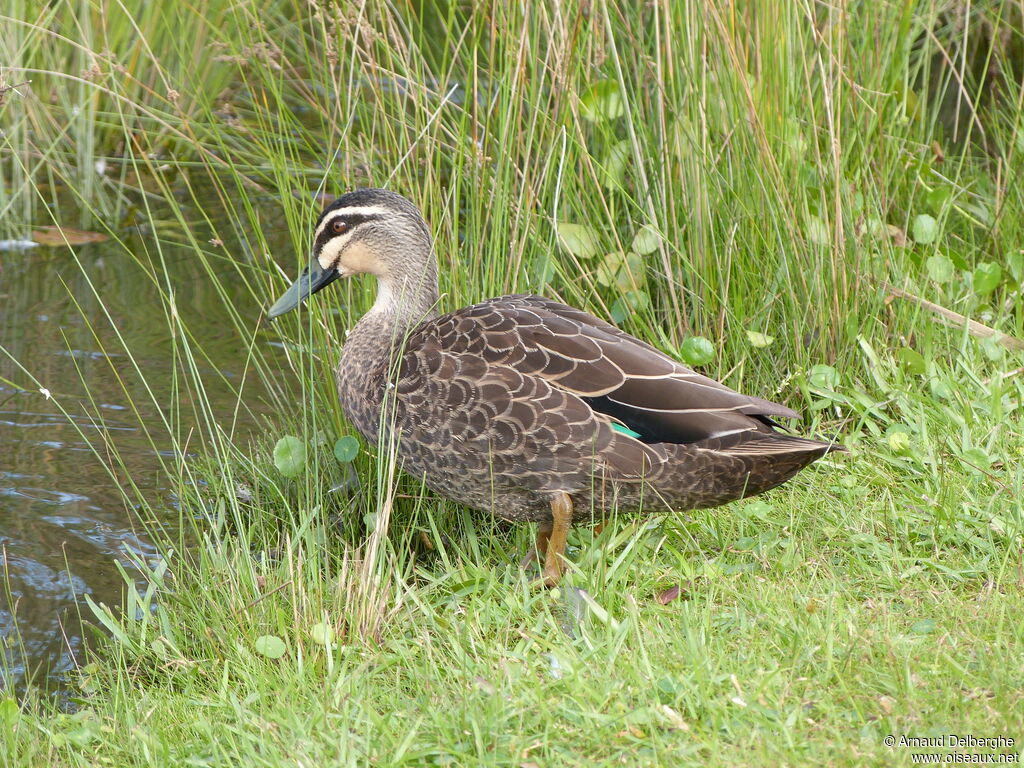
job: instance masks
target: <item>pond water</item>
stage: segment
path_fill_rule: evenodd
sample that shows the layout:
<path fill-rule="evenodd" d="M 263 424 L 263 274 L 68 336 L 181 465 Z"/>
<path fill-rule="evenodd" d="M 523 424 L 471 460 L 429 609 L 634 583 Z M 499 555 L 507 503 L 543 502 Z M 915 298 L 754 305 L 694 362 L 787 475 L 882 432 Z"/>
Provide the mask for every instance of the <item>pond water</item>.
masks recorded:
<path fill-rule="evenodd" d="M 76 247 L 82 269 L 66 247 L 0 252 L 0 462 L 0 691 L 34 685 L 59 690 L 65 673 L 76 665 L 84 642 L 79 614 L 89 618 L 82 596 L 120 606 L 126 585 L 115 564 L 133 573 L 132 560 L 153 558 L 155 549 L 118 486 L 134 484 L 167 523 L 176 524 L 179 515 L 160 468 L 160 455 L 173 456 L 160 411 L 172 408 L 174 355 L 156 284 L 144 268 L 132 260 L 121 246 L 105 243 Z M 236 387 L 241 384 L 245 361 L 222 299 L 210 301 L 209 278 L 186 247 L 164 248 L 165 268 L 170 284 L 176 286 L 178 310 L 211 358 L 206 362 Z M 208 392 L 214 412 L 241 419 L 239 438 L 255 427 L 260 414 L 236 415 L 236 399 L 228 386 L 217 387 L 213 375 Z M 237 296 L 236 311 L 255 320 L 261 310 L 248 293 Z M 259 382 L 246 380 L 243 397 L 248 406 L 260 404 Z M 115 450 L 119 457 L 114 477 L 97 457 L 90 443 L 106 455 Z M 29 380 L 21 365 L 53 396 L 26 387 Z M 142 372 L 140 377 L 123 351 L 126 346 Z M 102 306 L 90 290 L 90 280 L 104 299 Z M 234 270 L 229 257 L 221 261 L 226 272 Z M 235 281 L 224 279 L 221 283 L 229 291 Z M 155 425 L 150 437 L 141 425 Z"/>

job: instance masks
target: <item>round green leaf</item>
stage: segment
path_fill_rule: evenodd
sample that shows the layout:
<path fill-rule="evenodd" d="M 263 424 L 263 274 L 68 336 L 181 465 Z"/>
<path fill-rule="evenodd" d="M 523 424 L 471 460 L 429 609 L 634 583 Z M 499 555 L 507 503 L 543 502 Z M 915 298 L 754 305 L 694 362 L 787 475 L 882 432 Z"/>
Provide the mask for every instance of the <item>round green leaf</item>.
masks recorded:
<path fill-rule="evenodd" d="M 838 383 L 839 377 L 836 369 L 831 366 L 824 364 L 819 364 L 812 367 L 808 373 L 808 379 L 811 385 L 819 389 L 834 389 Z"/>
<path fill-rule="evenodd" d="M 1002 269 L 999 264 L 991 263 L 982 263 L 977 266 L 973 273 L 972 284 L 975 293 L 981 296 L 989 294 L 997 288 L 1002 278 Z"/>
<path fill-rule="evenodd" d="M 701 337 L 691 337 L 682 343 L 680 352 L 683 359 L 686 363 L 692 366 L 700 366 L 708 364 L 715 358 L 716 352 L 715 348 L 711 342 L 705 338 Z"/>
<path fill-rule="evenodd" d="M 662 242 L 662 237 L 650 224 L 642 226 L 636 233 L 631 244 L 631 250 L 636 253 L 642 255 L 647 255 L 656 251 L 660 246 Z"/>
<path fill-rule="evenodd" d="M 597 234 L 593 229 L 585 225 L 563 222 L 559 222 L 556 228 L 557 239 L 562 248 L 578 258 L 588 259 L 594 256 L 599 252 L 600 244 Z"/>
<path fill-rule="evenodd" d="M 257 653 L 272 659 L 277 659 L 282 657 L 286 651 L 286 647 L 284 641 L 279 637 L 272 635 L 264 635 L 256 639 L 254 646 Z"/>
<path fill-rule="evenodd" d="M 953 277 L 955 269 L 955 265 L 948 256 L 941 254 L 935 254 L 926 260 L 925 264 L 929 277 L 934 281 L 938 283 L 943 283 L 947 282 Z"/>
<path fill-rule="evenodd" d="M 609 80 L 596 82 L 581 98 L 580 102 L 581 116 L 592 122 L 616 119 L 624 114 L 625 108 L 624 102 L 617 82 Z"/>
<path fill-rule="evenodd" d="M 333 626 L 328 623 L 321 622 L 314 625 L 310 628 L 310 637 L 312 641 L 320 645 L 329 646 L 333 643 L 335 634 Z"/>
<path fill-rule="evenodd" d="M 752 346 L 756 348 L 766 348 L 774 342 L 774 337 L 755 331 L 747 330 L 746 333 L 749 341 Z"/>
<path fill-rule="evenodd" d="M 297 476 L 304 468 L 306 460 L 306 448 L 304 443 L 296 437 L 287 434 L 279 440 L 274 447 L 273 456 L 275 465 L 282 475 L 289 478 Z"/>
<path fill-rule="evenodd" d="M 920 214 L 914 218 L 912 225 L 912 236 L 915 242 L 922 244 L 928 244 L 932 243 L 937 239 L 939 232 L 938 224 L 935 218 L 928 214 Z"/>
<path fill-rule="evenodd" d="M 334 454 L 337 460 L 342 463 L 348 463 L 354 460 L 359 452 L 359 442 L 354 436 L 343 436 L 337 440 L 334 446 Z"/>

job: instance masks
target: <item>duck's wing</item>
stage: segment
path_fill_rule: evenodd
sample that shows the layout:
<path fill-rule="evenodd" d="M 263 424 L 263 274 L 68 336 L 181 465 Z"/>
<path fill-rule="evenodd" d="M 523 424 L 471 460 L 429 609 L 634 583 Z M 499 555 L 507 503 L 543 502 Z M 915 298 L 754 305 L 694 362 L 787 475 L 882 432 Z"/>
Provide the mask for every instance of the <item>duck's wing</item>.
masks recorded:
<path fill-rule="evenodd" d="M 667 456 L 658 446 L 648 445 L 616 429 L 615 419 L 592 409 L 583 399 L 543 378 L 504 364 L 492 348 L 486 351 L 479 346 L 482 336 L 478 326 L 448 315 L 426 325 L 408 339 L 396 384 L 396 420 L 400 424 L 405 453 L 425 455 L 434 469 L 434 479 L 445 472 L 464 475 L 485 474 L 491 477 L 497 494 L 504 483 L 540 491 L 564 490 L 574 492 L 589 486 L 595 459 L 615 480 L 640 481 Z"/>
<path fill-rule="evenodd" d="M 648 344 L 579 309 L 534 295 L 516 295 L 497 298 L 450 313 L 430 323 L 433 354 L 476 354 L 485 364 L 510 368 L 524 376 L 541 378 L 555 388 L 575 395 L 595 411 L 621 422 L 647 443 L 693 443 L 751 431 L 771 432 L 772 418 L 792 418 L 798 415 L 785 406 L 735 391 L 684 366 Z"/>

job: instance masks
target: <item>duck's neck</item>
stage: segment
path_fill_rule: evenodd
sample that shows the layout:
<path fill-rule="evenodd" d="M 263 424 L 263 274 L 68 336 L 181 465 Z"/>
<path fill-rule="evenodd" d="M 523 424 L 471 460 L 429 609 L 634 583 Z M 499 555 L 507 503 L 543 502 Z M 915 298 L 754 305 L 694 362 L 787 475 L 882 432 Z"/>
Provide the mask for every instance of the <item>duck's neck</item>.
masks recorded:
<path fill-rule="evenodd" d="M 390 376 L 395 357 L 404 346 L 408 334 L 423 322 L 437 316 L 438 293 L 436 271 L 428 268 L 423 274 L 410 276 L 403 280 L 378 278 L 378 292 L 374 305 L 347 334 L 337 372 L 340 400 L 347 417 L 368 440 L 376 440 L 384 389 Z"/>
<path fill-rule="evenodd" d="M 390 332 L 386 335 L 400 343 L 403 336 L 422 322 L 436 316 L 439 298 L 438 291 L 436 264 L 431 254 L 424 268 L 417 271 L 411 271 L 398 275 L 377 276 L 377 294 L 374 304 L 357 325 L 370 324 L 379 332 L 382 328 Z"/>

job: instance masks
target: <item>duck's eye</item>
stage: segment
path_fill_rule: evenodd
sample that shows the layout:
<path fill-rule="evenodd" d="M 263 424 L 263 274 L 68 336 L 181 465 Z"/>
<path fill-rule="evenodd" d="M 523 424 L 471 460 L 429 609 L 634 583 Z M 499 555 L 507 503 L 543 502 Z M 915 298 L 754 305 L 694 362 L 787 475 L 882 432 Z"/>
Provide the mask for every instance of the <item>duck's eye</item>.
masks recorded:
<path fill-rule="evenodd" d="M 332 229 L 334 234 L 342 234 L 349 228 L 346 222 L 342 220 L 335 220 L 332 225 Z"/>

